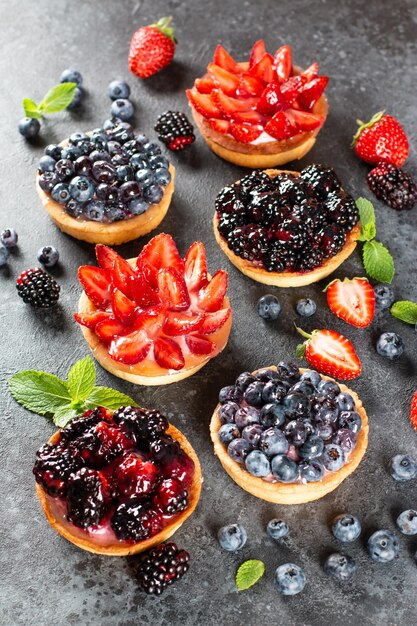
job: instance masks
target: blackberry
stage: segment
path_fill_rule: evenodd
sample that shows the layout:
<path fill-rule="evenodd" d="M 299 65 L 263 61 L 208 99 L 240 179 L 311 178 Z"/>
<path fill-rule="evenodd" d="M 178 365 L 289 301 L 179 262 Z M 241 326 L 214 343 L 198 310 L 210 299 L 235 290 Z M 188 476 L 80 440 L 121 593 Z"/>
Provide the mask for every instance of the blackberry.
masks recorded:
<path fill-rule="evenodd" d="M 170 462 L 176 457 L 180 456 L 182 453 L 181 448 L 178 442 L 168 435 L 165 435 L 161 437 L 150 442 L 149 447 L 153 458 L 156 462 L 165 464 Z"/>
<path fill-rule="evenodd" d="M 108 498 L 107 484 L 96 470 L 90 469 L 84 467 L 69 477 L 67 485 L 67 519 L 75 525 L 81 528 L 85 529 L 91 526 L 95 526 L 99 524 L 103 518 L 107 510 Z"/>
<path fill-rule="evenodd" d="M 120 430 L 110 425 L 107 422 L 101 421 L 74 441 L 73 445 L 79 450 L 81 456 L 89 466 L 98 469 L 110 463 L 123 452 L 135 446 L 133 440 L 129 438 Z"/>
<path fill-rule="evenodd" d="M 293 205 L 300 204 L 308 200 L 308 189 L 304 182 L 299 180 L 298 178 L 287 178 L 280 181 L 277 185 L 278 190 L 283 202 Z"/>
<path fill-rule="evenodd" d="M 275 242 L 269 246 L 262 258 L 262 263 L 267 271 L 281 272 L 295 267 L 296 259 L 296 252 L 280 243 Z"/>
<path fill-rule="evenodd" d="M 277 193 L 264 192 L 258 193 L 256 190 L 249 193 L 250 201 L 248 207 L 248 216 L 251 221 L 266 227 L 270 226 L 277 217 L 280 216 L 282 203 L 280 197 Z"/>
<path fill-rule="evenodd" d="M 321 265 L 323 261 L 324 257 L 324 253 L 320 249 L 308 248 L 300 251 L 296 263 L 296 269 L 302 271 L 310 271 Z"/>
<path fill-rule="evenodd" d="M 262 258 L 268 247 L 267 242 L 268 237 L 267 230 L 254 224 L 249 224 L 235 228 L 229 235 L 227 239 L 229 247 L 239 256 L 250 261 L 260 261 Z"/>
<path fill-rule="evenodd" d="M 351 230 L 358 221 L 359 219 L 359 212 L 352 197 L 342 190 L 330 192 L 323 204 L 328 220 L 333 223 L 337 223 L 339 226 L 343 226 L 345 230 Z"/>
<path fill-rule="evenodd" d="M 221 214 L 226 213 L 232 213 L 244 211 L 243 205 L 239 195 L 239 191 L 237 185 L 232 186 L 223 188 L 216 198 L 215 203 L 215 207 L 217 212 Z"/>
<path fill-rule="evenodd" d="M 158 411 L 129 406 L 123 407 L 116 410 L 113 415 L 113 421 L 120 426 L 128 435 L 133 437 L 138 446 L 144 441 L 147 442 L 152 439 L 156 439 L 164 435 L 169 425 L 168 420 Z"/>
<path fill-rule="evenodd" d="M 388 163 L 381 163 L 370 171 L 367 178 L 370 189 L 378 199 L 383 201 L 389 206 L 397 211 L 408 210 L 412 209 L 417 202 L 417 186 L 410 174 Z"/>
<path fill-rule="evenodd" d="M 315 239 L 318 243 L 319 247 L 323 252 L 326 257 L 334 256 L 336 254 L 343 248 L 346 240 L 346 235 L 342 228 L 335 224 L 329 224 L 316 233 Z"/>
<path fill-rule="evenodd" d="M 311 164 L 302 170 L 299 177 L 310 186 L 315 197 L 320 200 L 324 200 L 330 192 L 340 189 L 341 184 L 333 169 L 317 164 Z"/>
<path fill-rule="evenodd" d="M 313 198 L 298 205 L 295 205 L 292 211 L 292 217 L 301 222 L 310 230 L 313 231 L 322 227 L 326 222 L 327 216 L 322 204 Z"/>
<path fill-rule="evenodd" d="M 195 141 L 194 131 L 193 127 L 184 113 L 176 111 L 167 111 L 159 116 L 154 129 L 158 134 L 159 139 L 172 151 L 177 151 L 182 150 L 188 145 Z"/>
<path fill-rule="evenodd" d="M 255 170 L 249 174 L 248 174 L 241 179 L 239 183 L 239 188 L 241 196 L 246 197 L 249 192 L 255 188 L 259 187 L 263 183 L 270 183 L 270 177 L 264 172 Z"/>
<path fill-rule="evenodd" d="M 104 419 L 105 419 L 106 415 L 105 409 L 97 408 L 88 413 L 74 419 L 64 428 L 60 431 L 60 441 L 66 443 L 66 444 L 76 439 L 81 436 L 91 428 Z"/>
<path fill-rule="evenodd" d="M 39 449 L 33 470 L 37 482 L 43 487 L 47 494 L 53 497 L 63 497 L 66 493 L 66 483 L 70 475 L 78 471 L 84 464 L 84 463 L 77 450 L 71 448 L 65 449 L 61 446 L 47 443 Z"/>
<path fill-rule="evenodd" d="M 24 271 L 18 278 L 16 282 L 16 287 L 19 295 L 25 303 L 37 308 L 46 308 L 55 305 L 59 298 L 60 287 L 56 281 L 48 274 L 40 268 L 35 268 Z"/>
<path fill-rule="evenodd" d="M 120 503 L 117 507 L 111 519 L 111 526 L 117 538 L 121 540 L 138 542 L 148 538 L 158 533 L 162 527 L 162 517 L 151 505 L 147 500 L 134 498 L 126 502 Z"/>
<path fill-rule="evenodd" d="M 184 510 L 188 507 L 188 492 L 177 479 L 165 479 L 160 484 L 156 495 L 153 501 L 159 510 L 166 514 L 171 515 Z"/>
<path fill-rule="evenodd" d="M 189 568 L 189 553 L 184 550 L 179 550 L 175 543 L 171 542 L 169 543 L 163 543 L 154 548 L 143 557 L 137 569 L 137 580 L 144 591 L 149 594 L 160 595 L 165 589 L 169 585 L 182 578 Z"/>
<path fill-rule="evenodd" d="M 270 230 L 270 235 L 275 241 L 292 250 L 296 250 L 305 246 L 308 240 L 309 231 L 306 225 L 299 221 L 293 218 L 284 220 L 280 225 L 274 225 Z"/>
<path fill-rule="evenodd" d="M 236 228 L 245 224 L 245 217 L 237 213 L 233 213 L 227 214 L 220 215 L 217 226 L 219 232 L 223 237 L 227 239 L 228 235 Z"/>

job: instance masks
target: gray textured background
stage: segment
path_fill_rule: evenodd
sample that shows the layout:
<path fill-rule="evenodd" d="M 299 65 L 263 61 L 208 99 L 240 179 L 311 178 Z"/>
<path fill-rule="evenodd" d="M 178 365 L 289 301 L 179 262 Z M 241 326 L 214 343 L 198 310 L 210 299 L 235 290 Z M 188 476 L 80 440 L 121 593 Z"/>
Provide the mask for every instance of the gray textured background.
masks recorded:
<path fill-rule="evenodd" d="M 121 2 L 0 0 L 1 28 L 0 51 L 1 87 L 0 195 L 1 227 L 16 227 L 20 244 L 10 261 L 10 269 L 1 272 L 2 383 L 1 440 L 1 624 L 5 626 L 129 626 L 140 623 L 162 625 L 274 624 L 320 626 L 324 624 L 377 626 L 416 625 L 417 570 L 411 554 L 417 549 L 417 538 L 401 538 L 401 558 L 387 567 L 370 562 L 364 548 L 365 538 L 378 527 L 393 528 L 398 511 L 417 506 L 416 484 L 397 485 L 388 475 L 385 464 L 393 453 L 417 451 L 417 436 L 408 422 L 409 401 L 416 386 L 416 335 L 413 329 L 385 315 L 376 317 L 369 330 L 357 330 L 336 319 L 326 307 L 321 284 L 295 290 L 274 290 L 284 307 L 279 322 L 267 326 L 256 315 L 256 300 L 267 291 L 231 267 L 214 241 L 211 226 L 214 198 L 222 186 L 239 178 L 243 171 L 214 157 L 200 138 L 188 153 L 172 157 L 177 169 L 176 191 L 170 211 L 160 229 L 173 234 L 182 253 L 196 238 L 206 243 L 210 269 L 228 268 L 235 324 L 226 351 L 195 376 L 174 386 L 145 389 L 126 384 L 98 368 L 98 382 L 132 394 L 142 404 L 163 410 L 190 439 L 201 457 L 205 480 L 201 501 L 194 515 L 175 537 L 192 554 L 191 574 L 160 598 L 147 597 L 137 589 L 128 559 L 91 556 L 68 543 L 49 528 L 35 495 L 32 467 L 36 449 L 51 435 L 54 427 L 43 418 L 24 411 L 9 398 L 4 379 L 21 368 L 37 368 L 65 376 L 71 364 L 88 352 L 72 316 L 80 289 L 75 275 L 79 265 L 93 261 L 93 247 L 60 234 L 43 211 L 34 188 L 35 167 L 44 145 L 98 125 L 108 116 L 107 82 L 116 77 L 129 78 L 137 111 L 136 128 L 149 132 L 158 114 L 168 108 L 187 109 L 184 91 L 204 70 L 218 41 L 239 59 L 247 56 L 254 41 L 262 36 L 272 52 L 283 43 L 292 43 L 296 63 L 305 67 L 317 58 L 323 72 L 331 76 L 328 92 L 331 113 L 314 149 L 299 166 L 315 161 L 334 165 L 346 188 L 354 195 L 367 194 L 366 165 L 358 161 L 349 147 L 357 116 L 367 119 L 383 107 L 398 116 L 407 130 L 412 146 L 407 168 L 417 174 L 415 101 L 417 8 L 415 1 L 257 1 L 224 0 Z M 292 357 L 298 340 L 293 327 L 295 301 L 302 296 L 311 296 L 319 303 L 317 315 L 303 324 L 305 328 L 333 327 L 353 340 L 363 364 L 363 375 L 351 385 L 362 397 L 370 418 L 370 445 L 363 464 L 336 492 L 308 506 L 280 507 L 260 502 L 233 484 L 212 454 L 207 427 L 219 388 L 242 371 Z M 79 112 L 56 114 L 45 123 L 39 143 L 29 147 L 16 131 L 22 97 L 40 98 L 68 65 L 82 71 L 88 96 Z M 168 13 L 174 15 L 180 44 L 172 67 L 145 82 L 129 76 L 126 63 L 129 40 L 135 28 Z M 378 237 L 390 247 L 397 269 L 394 285 L 397 299 L 416 298 L 416 211 L 400 214 L 376 202 Z M 36 263 L 36 249 L 50 243 L 60 249 L 62 261 L 54 273 L 63 287 L 59 308 L 49 313 L 34 313 L 17 298 L 14 282 L 20 272 Z M 338 547 L 327 526 L 332 515 L 347 510 L 360 516 L 365 536 L 347 550 L 358 560 L 356 580 L 342 588 L 325 578 L 322 569 L 323 558 Z M 304 566 L 308 582 L 301 596 L 281 598 L 272 585 L 274 567 L 289 560 Z M 235 554 L 222 554 L 214 536 L 219 525 L 238 521 L 247 526 L 249 539 L 243 551 Z M 238 595 L 234 583 L 235 568 L 246 558 L 264 559 L 267 574 L 255 588 Z M 382 329 L 401 332 L 407 349 L 399 363 L 389 363 L 375 353 L 375 338 Z M 282 516 L 291 526 L 290 538 L 278 546 L 265 536 L 264 523 L 273 516 Z M 358 251 L 335 275 L 364 275 Z M 120 247 L 122 255 L 133 256 L 148 239 Z"/>

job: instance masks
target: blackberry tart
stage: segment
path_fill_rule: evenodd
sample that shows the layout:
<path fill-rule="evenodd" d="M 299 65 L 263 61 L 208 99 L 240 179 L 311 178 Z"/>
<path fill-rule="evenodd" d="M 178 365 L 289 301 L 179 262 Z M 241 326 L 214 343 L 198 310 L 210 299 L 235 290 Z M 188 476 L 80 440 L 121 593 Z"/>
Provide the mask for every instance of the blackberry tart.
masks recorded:
<path fill-rule="evenodd" d="M 365 453 L 368 442 L 368 419 L 361 401 L 355 392 L 331 378 L 289 363 L 282 362 L 275 366 L 241 374 L 233 385 L 223 388 L 219 395 L 219 403 L 211 419 L 210 431 L 215 453 L 229 476 L 242 488 L 258 498 L 281 504 L 298 504 L 318 499 L 332 491 L 357 468 Z"/>
<path fill-rule="evenodd" d="M 117 245 L 130 241 L 148 233 L 157 227 L 167 214 L 174 188 L 175 169 L 161 153 L 161 146 L 150 141 L 146 136 L 135 134 L 131 125 L 126 122 L 108 120 L 103 127 L 87 133 L 77 132 L 58 145 L 50 145 L 46 147 L 44 156 L 40 159 L 36 181 L 37 192 L 54 223 L 65 233 L 87 242 Z"/>
<path fill-rule="evenodd" d="M 215 201 L 214 231 L 217 242 L 229 259 L 242 273 L 261 283 L 283 287 L 296 287 L 316 282 L 329 275 L 346 260 L 355 249 L 360 232 L 359 213 L 353 198 L 343 188 L 333 169 L 313 163 L 299 172 L 273 170 L 255 171 L 220 192 Z"/>
<path fill-rule="evenodd" d="M 148 550 L 169 538 L 193 512 L 200 497 L 202 478 L 199 460 L 188 440 L 157 411 L 134 407 L 122 407 L 113 412 L 99 407 L 76 418 L 66 427 L 53 435 L 47 444 L 43 445 L 38 452 L 33 471 L 36 479 L 36 491 L 48 521 L 54 529 L 66 539 L 81 548 L 90 552 L 113 556 L 124 556 Z"/>

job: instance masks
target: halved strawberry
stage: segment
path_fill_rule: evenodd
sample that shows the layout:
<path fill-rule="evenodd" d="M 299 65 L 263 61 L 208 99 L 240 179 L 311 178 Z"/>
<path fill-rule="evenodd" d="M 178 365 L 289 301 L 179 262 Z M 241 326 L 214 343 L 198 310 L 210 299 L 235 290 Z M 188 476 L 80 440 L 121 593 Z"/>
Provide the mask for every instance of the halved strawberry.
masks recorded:
<path fill-rule="evenodd" d="M 159 366 L 168 369 L 179 370 L 183 368 L 185 364 L 184 357 L 180 346 L 175 340 L 167 337 L 159 337 L 154 344 L 154 357 Z"/>
<path fill-rule="evenodd" d="M 216 131 L 222 134 L 226 134 L 229 132 L 230 122 L 226 120 L 212 118 L 214 119 L 209 119 L 207 120 L 211 127 Z"/>
<path fill-rule="evenodd" d="M 132 283 L 132 299 L 137 305 L 143 309 L 147 308 L 150 306 L 154 306 L 160 303 L 160 299 L 158 294 L 157 287 L 154 289 L 146 279 L 143 272 L 138 269 L 135 272 L 136 279 L 134 283 Z"/>
<path fill-rule="evenodd" d="M 207 263 L 205 247 L 202 242 L 196 242 L 191 245 L 186 254 L 185 259 L 185 267 L 184 276 L 187 287 L 189 291 L 196 291 L 207 285 Z"/>
<path fill-rule="evenodd" d="M 309 81 L 316 77 L 318 75 L 319 67 L 317 62 L 312 63 L 307 69 L 301 72 L 301 75 L 307 79 Z"/>
<path fill-rule="evenodd" d="M 248 74 L 244 74 L 240 79 L 238 87 L 236 92 L 239 97 L 243 97 L 260 96 L 264 90 L 265 86 L 264 82 L 255 77 Z"/>
<path fill-rule="evenodd" d="M 122 323 L 114 317 L 110 317 L 97 323 L 95 327 L 94 331 L 98 338 L 105 343 L 109 343 L 116 337 L 129 334 L 133 330 Z"/>
<path fill-rule="evenodd" d="M 256 111 L 253 110 L 249 111 L 238 111 L 233 114 L 233 119 L 235 122 L 244 123 L 252 125 L 259 125 L 264 123 L 265 119 L 263 115 Z"/>
<path fill-rule="evenodd" d="M 274 77 L 273 64 L 274 60 L 272 56 L 267 52 L 254 66 L 250 67 L 249 71 L 250 75 L 254 76 L 263 82 L 268 83 L 272 81 Z"/>
<path fill-rule="evenodd" d="M 274 56 L 273 62 L 273 66 L 278 82 L 282 83 L 284 81 L 290 77 L 293 71 L 292 54 L 290 46 L 284 45 L 277 50 Z"/>
<path fill-rule="evenodd" d="M 327 76 L 317 76 L 305 84 L 297 100 L 304 110 L 311 110 L 319 99 L 323 93 L 328 83 L 329 79 Z"/>
<path fill-rule="evenodd" d="M 292 125 L 300 131 L 305 132 L 312 130 L 320 126 L 324 121 L 324 116 L 312 114 L 304 111 L 299 111 L 294 109 L 290 109 L 285 112 Z"/>
<path fill-rule="evenodd" d="M 301 76 L 292 76 L 289 78 L 280 85 L 281 92 L 289 104 L 292 105 L 296 100 L 299 96 L 302 90 L 304 85 L 307 81 L 305 77 Z"/>
<path fill-rule="evenodd" d="M 249 68 L 251 68 L 257 64 L 262 58 L 266 54 L 266 50 L 265 45 L 263 40 L 257 40 L 253 46 L 250 55 L 249 64 Z"/>
<path fill-rule="evenodd" d="M 94 329 L 97 323 L 107 319 L 111 317 L 111 313 L 106 311 L 96 310 L 97 311 L 83 313 L 75 312 L 74 315 L 75 320 L 80 324 L 94 331 Z"/>
<path fill-rule="evenodd" d="M 98 263 L 100 267 L 105 269 L 112 270 L 114 263 L 115 259 L 119 257 L 118 253 L 113 249 L 103 244 L 97 244 L 95 248 L 95 252 Z"/>
<path fill-rule="evenodd" d="M 254 126 L 245 123 L 239 124 L 233 121 L 230 125 L 230 132 L 235 139 L 240 142 L 245 143 L 249 143 L 255 140 L 259 137 L 263 130 L 262 126 Z"/>
<path fill-rule="evenodd" d="M 199 93 L 195 88 L 186 90 L 186 94 L 191 104 L 195 109 L 199 113 L 204 117 L 209 118 L 223 118 L 222 112 L 208 94 Z"/>
<path fill-rule="evenodd" d="M 129 326 L 133 320 L 135 316 L 136 310 L 136 306 L 134 302 L 126 296 L 123 292 L 116 288 L 112 292 L 111 303 L 112 309 L 115 316 L 122 324 Z"/>
<path fill-rule="evenodd" d="M 185 280 L 182 274 L 172 267 L 167 267 L 159 270 L 157 278 L 158 282 L 159 292 L 162 301 L 169 310 L 178 311 L 188 309 L 190 305 L 190 299 Z"/>
<path fill-rule="evenodd" d="M 163 326 L 163 331 L 170 336 L 180 336 L 198 330 L 202 324 L 206 314 L 201 313 L 194 315 L 190 315 L 189 313 L 175 312 L 168 312 L 168 313 Z"/>
<path fill-rule="evenodd" d="M 288 108 L 288 102 L 281 92 L 280 85 L 275 82 L 271 82 L 265 88 L 256 106 L 257 111 L 264 115 L 273 115 L 275 112 L 284 110 Z"/>
<path fill-rule="evenodd" d="M 151 286 L 158 287 L 157 274 L 160 269 L 166 267 L 172 267 L 183 273 L 184 263 L 180 256 L 175 243 L 172 237 L 164 232 L 155 237 L 147 244 L 143 248 L 136 261 L 137 268 L 141 271 Z"/>
<path fill-rule="evenodd" d="M 191 353 L 195 355 L 200 356 L 211 354 L 215 348 L 215 344 L 205 337 L 190 334 L 185 337 L 186 343 Z"/>
<path fill-rule="evenodd" d="M 134 322 L 133 326 L 135 331 L 144 331 L 150 339 L 158 334 L 162 328 L 166 317 L 166 311 L 162 305 L 158 305 L 154 307 L 151 307 L 139 315 Z"/>
<path fill-rule="evenodd" d="M 197 78 L 194 83 L 194 85 L 198 92 L 202 94 L 210 94 L 212 90 L 216 87 L 216 85 L 212 78 L 206 76 L 202 78 Z"/>
<path fill-rule="evenodd" d="M 354 326 L 362 328 L 368 326 L 371 322 L 373 318 L 375 310 L 375 296 L 373 288 L 367 279 L 363 278 L 355 278 L 351 280 L 345 278 L 343 281 L 337 279 L 331 282 L 326 289 L 327 293 L 327 300 L 329 307 L 334 314 L 348 323 Z"/>
<path fill-rule="evenodd" d="M 413 427 L 417 432 L 417 390 L 412 397 L 410 412 L 410 420 Z"/>
<path fill-rule="evenodd" d="M 285 112 L 279 110 L 270 120 L 265 127 L 265 131 L 274 138 L 280 141 L 289 138 L 293 136 L 298 132 L 296 127 L 291 124 Z"/>
<path fill-rule="evenodd" d="M 298 332 L 308 340 L 297 348 L 297 356 L 301 357 L 304 356 L 313 367 L 324 374 L 344 380 L 349 380 L 357 377 L 361 372 L 361 364 L 359 359 L 351 342 L 345 337 L 333 330 L 316 330 L 309 334 L 297 327 Z"/>
<path fill-rule="evenodd" d="M 242 74 L 242 69 L 239 65 L 225 49 L 222 45 L 218 44 L 214 53 L 213 62 L 229 72 L 236 74 Z"/>
<path fill-rule="evenodd" d="M 111 299 L 111 293 L 110 289 L 111 285 L 111 276 L 108 270 L 102 268 L 98 268 L 94 266 L 85 265 L 80 267 L 78 270 L 78 278 L 86 294 L 91 301 L 97 308 L 104 309 L 107 307 Z"/>
<path fill-rule="evenodd" d="M 126 260 L 119 256 L 114 259 L 113 270 L 112 272 L 114 285 L 126 296 L 131 299 L 134 299 L 135 285 L 137 278 L 134 268 Z"/>
<path fill-rule="evenodd" d="M 217 106 L 222 112 L 225 117 L 230 118 L 237 111 L 250 111 L 256 103 L 258 99 L 252 98 L 238 99 L 230 97 L 224 94 L 219 90 L 213 90 L 211 97 Z"/>
<path fill-rule="evenodd" d="M 222 270 L 218 270 L 213 276 L 207 286 L 200 290 L 198 299 L 199 307 L 205 311 L 212 312 L 217 311 L 222 307 L 224 298 L 227 291 L 228 281 L 228 275 L 226 271 Z"/>
<path fill-rule="evenodd" d="M 208 335 L 213 333 L 220 329 L 224 325 L 231 315 L 231 310 L 229 306 L 228 308 L 224 308 L 214 312 L 205 314 L 204 320 L 198 329 L 199 334 L 204 335 Z"/>
<path fill-rule="evenodd" d="M 118 337 L 112 340 L 108 352 L 112 359 L 125 364 L 133 365 L 138 363 L 144 359 L 148 354 L 152 344 L 147 335 L 143 330 L 134 332 L 122 337 Z"/>
<path fill-rule="evenodd" d="M 214 63 L 209 63 L 207 69 L 209 74 L 213 79 L 216 84 L 225 94 L 230 95 L 234 95 L 239 84 L 239 78 L 234 74 L 219 66 Z"/>

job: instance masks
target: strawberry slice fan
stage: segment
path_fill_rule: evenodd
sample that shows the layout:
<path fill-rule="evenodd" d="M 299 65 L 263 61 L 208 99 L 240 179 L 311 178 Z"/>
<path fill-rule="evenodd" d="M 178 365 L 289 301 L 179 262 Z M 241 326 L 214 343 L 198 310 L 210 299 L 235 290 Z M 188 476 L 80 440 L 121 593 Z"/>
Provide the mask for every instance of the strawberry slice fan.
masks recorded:
<path fill-rule="evenodd" d="M 86 265 L 79 268 L 78 276 L 83 289 L 75 319 L 81 326 L 85 338 L 98 362 L 111 373 L 137 384 L 150 385 L 168 384 L 192 375 L 223 350 L 228 341 L 232 319 L 230 303 L 226 295 L 228 284 L 228 273 L 219 269 L 212 277 L 208 274 L 205 248 L 201 242 L 193 243 L 183 260 L 170 234 L 159 234 L 147 244 L 136 259 L 125 260 L 111 248 L 100 244 L 96 246 L 96 255 L 99 267 Z"/>

